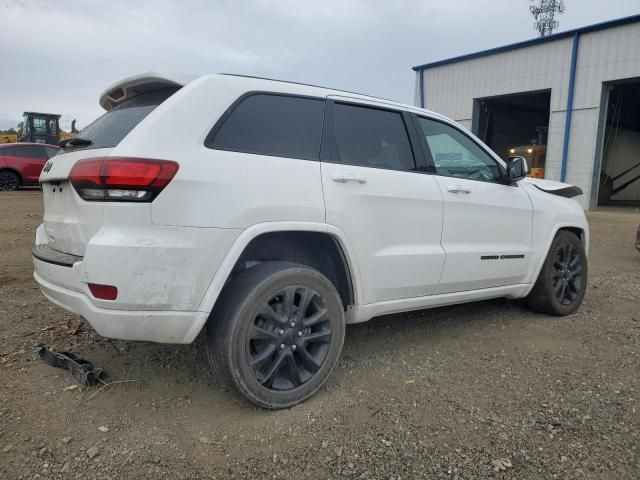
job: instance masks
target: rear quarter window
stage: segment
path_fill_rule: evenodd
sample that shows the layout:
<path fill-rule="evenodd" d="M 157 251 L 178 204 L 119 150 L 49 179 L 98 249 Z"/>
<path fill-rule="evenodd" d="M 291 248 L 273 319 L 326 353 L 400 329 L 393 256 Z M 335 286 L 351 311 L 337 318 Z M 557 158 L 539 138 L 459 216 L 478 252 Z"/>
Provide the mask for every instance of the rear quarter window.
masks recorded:
<path fill-rule="evenodd" d="M 45 151 L 48 159 L 52 157 L 58 153 L 59 149 L 54 147 L 45 147 Z"/>
<path fill-rule="evenodd" d="M 140 94 L 127 100 L 101 116 L 92 123 L 79 132 L 78 137 L 91 141 L 91 144 L 78 147 L 71 147 L 75 150 L 80 149 L 111 148 L 116 146 L 143 120 L 158 106 L 176 92 L 179 88 L 168 88 Z"/>
<path fill-rule="evenodd" d="M 210 148 L 256 154 L 312 160 L 318 160 L 319 156 L 325 99 L 273 94 L 256 93 L 242 98 L 219 122 L 214 128 L 204 144 Z"/>
<path fill-rule="evenodd" d="M 48 160 L 49 156 L 47 152 L 46 147 L 42 146 L 43 147 L 37 146 L 33 146 L 30 150 L 31 155 L 30 156 L 31 158 L 35 158 L 43 160 Z"/>

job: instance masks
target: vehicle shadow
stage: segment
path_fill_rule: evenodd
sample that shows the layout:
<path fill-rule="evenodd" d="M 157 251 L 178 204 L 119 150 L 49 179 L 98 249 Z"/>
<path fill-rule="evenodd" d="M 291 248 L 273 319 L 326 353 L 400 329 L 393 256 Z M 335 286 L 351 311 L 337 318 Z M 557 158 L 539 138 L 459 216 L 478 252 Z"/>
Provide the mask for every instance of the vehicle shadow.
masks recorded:
<path fill-rule="evenodd" d="M 536 316 L 524 308 L 519 302 L 497 299 L 447 307 L 383 316 L 361 324 L 348 325 L 342 356 L 325 389 L 331 390 L 341 383 L 347 370 L 364 374 L 379 358 L 392 356 L 396 351 L 419 345 L 425 348 L 442 346 L 451 338 L 467 335 L 498 325 L 530 321 L 529 316 Z M 109 373 L 109 381 L 138 380 L 136 385 L 128 388 L 140 390 L 137 398 L 144 397 L 143 391 L 148 391 L 148 398 L 198 398 L 205 403 L 211 402 L 242 410 L 255 409 L 231 392 L 211 375 L 207 358 L 205 334 L 201 334 L 192 345 L 167 345 L 144 342 L 129 342 L 96 338 L 96 346 L 88 356 Z"/>

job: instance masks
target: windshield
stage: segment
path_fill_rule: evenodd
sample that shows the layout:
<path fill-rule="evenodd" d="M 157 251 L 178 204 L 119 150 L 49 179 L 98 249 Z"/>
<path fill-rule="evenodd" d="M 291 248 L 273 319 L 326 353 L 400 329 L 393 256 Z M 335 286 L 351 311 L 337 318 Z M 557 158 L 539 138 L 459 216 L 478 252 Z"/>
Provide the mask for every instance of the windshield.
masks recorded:
<path fill-rule="evenodd" d="M 160 104 L 178 90 L 178 88 L 167 88 L 141 94 L 127 100 L 101 116 L 78 133 L 79 138 L 90 141 L 90 144 L 69 144 L 66 150 L 92 149 L 99 148 L 109 148 L 117 146 L 134 128 Z"/>

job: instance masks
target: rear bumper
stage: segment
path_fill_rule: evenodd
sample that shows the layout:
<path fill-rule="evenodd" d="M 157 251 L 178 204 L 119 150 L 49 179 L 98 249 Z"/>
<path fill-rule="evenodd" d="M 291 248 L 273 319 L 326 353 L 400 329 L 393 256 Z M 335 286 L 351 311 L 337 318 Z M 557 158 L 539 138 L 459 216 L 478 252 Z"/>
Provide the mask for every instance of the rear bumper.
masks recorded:
<path fill-rule="evenodd" d="M 50 300 L 65 309 L 83 316 L 101 335 L 112 338 L 170 343 L 189 343 L 194 340 L 206 322 L 212 308 L 201 308 L 202 299 L 222 259 L 239 233 L 233 229 L 185 228 L 150 226 L 127 209 L 119 207 L 121 224 L 111 227 L 103 225 L 90 239 L 83 240 L 82 256 L 63 253 L 50 246 L 44 224 L 37 229 L 33 252 L 34 276 L 45 296 Z M 117 286 L 118 292 L 117 300 L 96 299 L 89 290 L 89 283 Z M 68 231 L 77 238 L 83 237 L 69 226 Z M 109 224 L 116 223 L 110 219 Z"/>
<path fill-rule="evenodd" d="M 205 323 L 208 316 L 207 312 L 169 311 L 135 311 L 115 310 L 97 307 L 85 293 L 57 285 L 45 279 L 41 274 L 54 270 L 61 269 L 60 276 L 71 275 L 71 268 L 49 264 L 34 258 L 34 277 L 45 297 L 62 308 L 84 317 L 99 334 L 105 337 L 127 340 L 149 341 L 163 343 L 191 343 L 199 333 L 201 326 Z"/>

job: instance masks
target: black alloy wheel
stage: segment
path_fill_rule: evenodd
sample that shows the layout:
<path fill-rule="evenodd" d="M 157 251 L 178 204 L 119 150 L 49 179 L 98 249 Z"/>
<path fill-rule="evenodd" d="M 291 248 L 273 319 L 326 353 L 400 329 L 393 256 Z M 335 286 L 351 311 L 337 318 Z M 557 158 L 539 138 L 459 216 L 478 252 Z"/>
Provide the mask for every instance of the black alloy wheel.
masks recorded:
<path fill-rule="evenodd" d="M 585 249 L 581 239 L 574 231 L 560 230 L 553 240 L 534 286 L 525 300 L 531 310 L 551 315 L 562 316 L 572 314 L 581 304 L 587 288 L 588 264 Z"/>
<path fill-rule="evenodd" d="M 262 262 L 240 273 L 225 287 L 209 319 L 207 331 L 207 352 L 213 374 L 251 402 L 261 407 L 275 409 L 291 407 L 309 398 L 325 384 L 338 361 L 345 337 L 345 312 L 341 298 L 334 284 L 320 272 L 306 265 L 281 261 Z"/>
<path fill-rule="evenodd" d="M 247 332 L 246 351 L 251 370 L 257 381 L 265 387 L 274 390 L 290 390 L 307 382 L 321 367 L 327 356 L 332 335 L 331 326 L 323 300 L 317 292 L 305 286 L 287 286 L 269 298 L 259 307 Z"/>
<path fill-rule="evenodd" d="M 556 299 L 563 305 L 569 305 L 574 302 L 583 289 L 583 262 L 577 248 L 572 244 L 568 243 L 561 247 L 556 253 L 553 265 L 554 269 L 553 284 L 553 289 Z"/>

